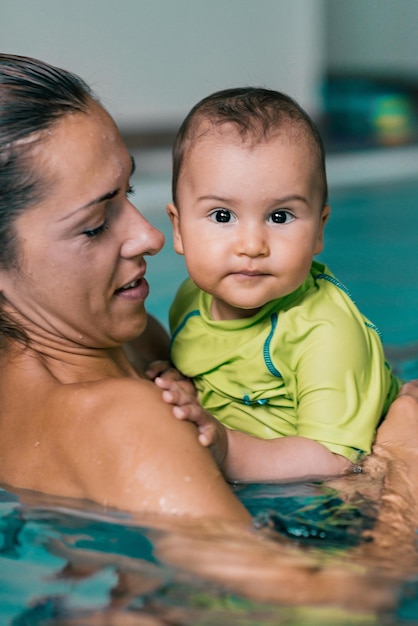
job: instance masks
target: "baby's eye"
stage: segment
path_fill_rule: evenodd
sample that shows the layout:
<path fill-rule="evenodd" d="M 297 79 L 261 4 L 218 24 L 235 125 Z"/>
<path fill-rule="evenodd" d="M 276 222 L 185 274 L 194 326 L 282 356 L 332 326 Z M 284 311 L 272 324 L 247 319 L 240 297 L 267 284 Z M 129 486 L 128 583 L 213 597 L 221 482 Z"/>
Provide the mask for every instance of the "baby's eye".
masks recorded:
<path fill-rule="evenodd" d="M 232 212 L 228 210 L 224 209 L 216 209 L 210 214 L 210 218 L 214 221 L 220 223 L 228 223 L 232 221 L 235 221 L 235 218 Z"/>
<path fill-rule="evenodd" d="M 270 221 L 275 224 L 283 224 L 291 222 L 295 219 L 294 215 L 289 211 L 287 210 L 274 210 L 269 216 L 269 221 Z"/>

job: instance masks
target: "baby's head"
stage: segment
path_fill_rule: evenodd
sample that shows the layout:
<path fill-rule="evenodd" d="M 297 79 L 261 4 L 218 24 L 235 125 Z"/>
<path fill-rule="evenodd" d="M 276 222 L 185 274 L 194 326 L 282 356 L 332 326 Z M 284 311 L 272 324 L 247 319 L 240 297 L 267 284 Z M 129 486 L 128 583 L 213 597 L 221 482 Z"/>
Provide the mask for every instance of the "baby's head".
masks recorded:
<path fill-rule="evenodd" d="M 215 135 L 226 125 L 235 130 L 243 142 L 253 145 L 269 140 L 272 135 L 283 135 L 289 140 L 299 143 L 304 142 L 311 154 L 309 160 L 313 159 L 317 166 L 317 180 L 323 207 L 326 203 L 328 192 L 325 165 L 325 155 L 322 139 L 314 123 L 305 111 L 290 97 L 277 91 L 255 87 L 230 88 L 216 92 L 203 99 L 193 107 L 180 126 L 173 148 L 173 165 L 172 188 L 173 202 L 178 206 L 178 188 L 181 175 L 194 146 L 201 139 L 208 135 Z"/>
<path fill-rule="evenodd" d="M 258 88 L 241 88 L 218 92 L 204 99 L 193 108 L 181 126 L 174 147 L 173 180 L 173 202 L 166 207 L 172 224 L 174 249 L 184 256 L 189 276 L 199 288 L 212 296 L 211 315 L 216 320 L 236 319 L 252 315 L 268 302 L 292 293 L 305 281 L 311 268 L 313 256 L 320 253 L 323 247 L 323 232 L 330 210 L 326 203 L 327 188 L 323 145 L 317 129 L 306 113 L 290 98 L 277 92 Z"/>

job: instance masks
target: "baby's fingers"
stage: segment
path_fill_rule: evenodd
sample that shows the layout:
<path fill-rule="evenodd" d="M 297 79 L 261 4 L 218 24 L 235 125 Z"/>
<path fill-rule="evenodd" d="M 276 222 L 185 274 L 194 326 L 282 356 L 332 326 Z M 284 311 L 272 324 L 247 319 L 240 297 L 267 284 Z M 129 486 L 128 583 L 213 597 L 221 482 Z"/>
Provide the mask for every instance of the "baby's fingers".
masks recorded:
<path fill-rule="evenodd" d="M 168 361 L 159 360 L 154 362 L 150 363 L 146 371 L 147 376 L 153 381 L 157 376 L 162 376 L 166 372 L 172 367 L 171 363 Z"/>
<path fill-rule="evenodd" d="M 184 394 L 190 398 L 196 398 L 197 396 L 195 388 L 191 380 L 182 378 L 178 380 L 170 377 L 162 376 L 157 376 L 154 380 L 154 382 L 160 389 L 174 391 L 178 391 Z"/>
<path fill-rule="evenodd" d="M 177 405 L 173 407 L 173 414 L 178 419 L 190 421 L 197 426 L 199 433 L 198 437 L 199 441 L 204 447 L 208 447 L 214 444 L 217 439 L 217 431 L 216 426 L 204 410 L 199 406 L 194 403 L 191 403 L 180 406 Z"/>
<path fill-rule="evenodd" d="M 190 384 L 185 385 L 182 383 L 158 377 L 155 382 L 158 387 L 163 390 L 162 397 L 165 402 L 172 405 L 182 406 L 186 404 L 197 402 L 194 389 Z"/>

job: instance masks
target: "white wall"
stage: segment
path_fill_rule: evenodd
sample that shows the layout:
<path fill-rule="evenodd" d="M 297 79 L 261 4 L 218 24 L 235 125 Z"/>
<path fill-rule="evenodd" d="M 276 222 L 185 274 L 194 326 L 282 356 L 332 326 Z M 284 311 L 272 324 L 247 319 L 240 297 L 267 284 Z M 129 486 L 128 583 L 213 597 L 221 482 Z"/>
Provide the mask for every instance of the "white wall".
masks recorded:
<path fill-rule="evenodd" d="M 1 51 L 34 56 L 78 73 L 91 84 L 123 128 L 140 128 L 151 126 L 177 124 L 197 100 L 215 90 L 242 84 L 255 84 L 276 88 L 293 95 L 312 115 L 318 110 L 319 88 L 324 66 L 323 0 L 0 0 L 0 31 Z"/>
<path fill-rule="evenodd" d="M 405 73 L 409 72 L 416 76 L 418 75 L 418 0 L 326 0 L 325 8 L 326 16 L 326 42 L 328 65 L 333 70 L 367 70 L 390 73 L 400 72 Z"/>

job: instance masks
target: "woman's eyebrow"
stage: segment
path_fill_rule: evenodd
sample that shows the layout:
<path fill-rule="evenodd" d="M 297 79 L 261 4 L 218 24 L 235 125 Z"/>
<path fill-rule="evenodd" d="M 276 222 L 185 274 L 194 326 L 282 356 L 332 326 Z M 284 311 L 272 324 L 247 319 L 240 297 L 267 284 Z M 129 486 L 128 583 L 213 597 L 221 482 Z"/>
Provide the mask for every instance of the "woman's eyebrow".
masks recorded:
<path fill-rule="evenodd" d="M 121 188 L 116 188 L 118 189 L 113 190 L 98 197 L 90 201 L 86 204 L 78 208 L 77 210 L 81 210 L 89 207 L 96 204 L 99 204 L 104 201 L 109 200 L 113 198 L 119 193 L 120 189 Z"/>
<path fill-rule="evenodd" d="M 71 217 L 78 212 L 95 205 L 105 201 L 110 200 L 116 196 L 117 196 L 120 191 L 120 187 L 105 193 L 91 200 L 84 205 L 77 208 L 69 214 L 61 219 L 65 220 Z M 135 160 L 133 156 L 131 156 L 131 168 L 130 177 L 135 172 L 136 166 Z"/>
<path fill-rule="evenodd" d="M 81 210 L 89 207 L 96 204 L 99 204 L 104 201 L 109 200 L 116 196 L 120 192 L 120 187 L 116 189 L 102 195 L 92 200 L 78 209 Z M 135 159 L 131 155 L 131 167 L 130 178 L 135 171 L 136 167 Z"/>

